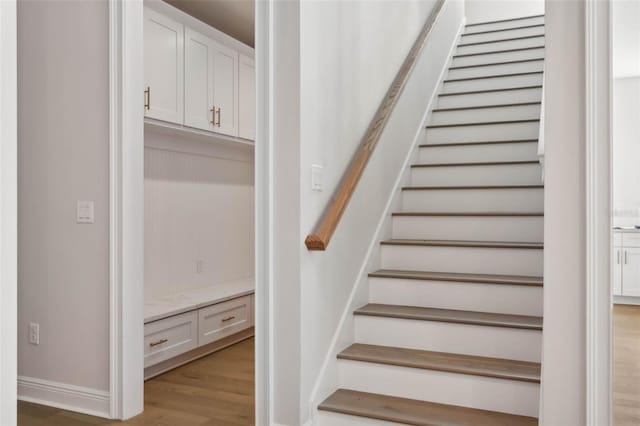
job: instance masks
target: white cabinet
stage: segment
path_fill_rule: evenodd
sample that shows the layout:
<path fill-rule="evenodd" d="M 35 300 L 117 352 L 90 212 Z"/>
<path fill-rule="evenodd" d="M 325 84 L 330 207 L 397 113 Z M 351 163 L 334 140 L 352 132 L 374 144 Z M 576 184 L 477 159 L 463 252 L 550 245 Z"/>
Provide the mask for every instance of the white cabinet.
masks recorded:
<path fill-rule="evenodd" d="M 183 353 L 198 347 L 198 317 L 197 312 L 194 311 L 166 318 L 146 324 L 144 328 L 144 364 L 145 368 Z"/>
<path fill-rule="evenodd" d="M 185 62 L 184 97 L 184 125 L 205 130 L 212 130 L 215 117 L 213 105 L 213 41 L 207 37 L 186 27 L 184 44 Z"/>
<path fill-rule="evenodd" d="M 144 20 L 144 40 L 145 116 L 160 120 L 182 124 L 184 100 L 183 96 L 184 48 L 184 29 L 182 24 L 152 10 L 145 7 Z"/>
<path fill-rule="evenodd" d="M 218 31 L 190 21 L 180 12 L 174 12 L 181 18 L 174 20 L 148 7 L 145 10 L 145 78 L 146 82 L 145 103 L 145 115 L 148 117 L 198 129 L 210 131 L 234 137 L 240 137 L 253 140 L 255 132 L 255 69 L 252 58 L 246 56 L 248 49 L 238 43 L 237 49 L 229 47 L 227 36 L 222 37 Z M 244 53 L 241 61 L 238 49 Z M 197 32 L 190 25 L 197 27 Z"/>
<path fill-rule="evenodd" d="M 199 327 L 199 345 L 203 345 L 216 341 L 252 326 L 253 326 L 252 301 L 252 296 L 245 296 L 239 298 L 200 309 L 198 321 Z"/>
<path fill-rule="evenodd" d="M 613 294 L 617 296 L 622 295 L 622 255 L 623 249 L 619 246 L 613 248 L 612 255 L 613 256 L 611 265 L 613 270 Z"/>
<path fill-rule="evenodd" d="M 254 60 L 248 57 L 241 55 L 239 59 L 239 105 L 238 122 L 239 126 L 238 135 L 239 137 L 251 140 L 255 139 L 256 103 L 255 80 L 255 69 Z"/>
<path fill-rule="evenodd" d="M 623 250 L 622 283 L 622 295 L 627 296 L 640 296 L 640 247 L 625 247 Z"/>
<path fill-rule="evenodd" d="M 613 285 L 612 284 L 614 296 L 625 296 L 640 297 L 640 233 L 636 232 L 614 232 L 614 245 L 612 253 Z"/>
<path fill-rule="evenodd" d="M 235 51 L 224 46 L 214 43 L 213 48 L 213 105 L 216 115 L 215 120 L 214 131 L 231 136 L 238 136 L 238 53 Z"/>

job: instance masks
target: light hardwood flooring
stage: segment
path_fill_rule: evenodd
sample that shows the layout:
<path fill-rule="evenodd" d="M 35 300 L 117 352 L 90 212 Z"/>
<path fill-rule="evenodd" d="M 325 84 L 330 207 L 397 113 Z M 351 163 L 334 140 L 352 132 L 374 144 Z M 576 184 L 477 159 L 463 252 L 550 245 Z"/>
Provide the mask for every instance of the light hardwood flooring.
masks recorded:
<path fill-rule="evenodd" d="M 640 306 L 624 305 L 614 305 L 613 314 L 613 396 L 613 426 L 633 426 L 640 425 Z"/>
<path fill-rule="evenodd" d="M 101 426 L 110 425 L 153 426 L 242 426 L 254 424 L 254 339 L 251 338 L 150 380 L 145 383 L 145 406 L 143 414 L 124 422 L 117 422 L 43 406 L 21 402 L 18 403 L 18 426 Z"/>

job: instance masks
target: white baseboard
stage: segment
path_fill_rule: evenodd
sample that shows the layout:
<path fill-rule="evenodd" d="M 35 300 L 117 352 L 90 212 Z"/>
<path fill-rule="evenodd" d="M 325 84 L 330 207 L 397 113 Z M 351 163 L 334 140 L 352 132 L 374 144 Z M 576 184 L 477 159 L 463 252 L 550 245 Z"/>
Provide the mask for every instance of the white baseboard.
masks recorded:
<path fill-rule="evenodd" d="M 105 418 L 110 418 L 110 400 L 108 391 L 99 390 L 78 386 L 29 377 L 18 376 L 18 399 L 22 401 L 34 403 Z"/>
<path fill-rule="evenodd" d="M 616 304 L 636 305 L 640 305 L 640 297 L 624 296 L 613 296 L 613 303 Z"/>

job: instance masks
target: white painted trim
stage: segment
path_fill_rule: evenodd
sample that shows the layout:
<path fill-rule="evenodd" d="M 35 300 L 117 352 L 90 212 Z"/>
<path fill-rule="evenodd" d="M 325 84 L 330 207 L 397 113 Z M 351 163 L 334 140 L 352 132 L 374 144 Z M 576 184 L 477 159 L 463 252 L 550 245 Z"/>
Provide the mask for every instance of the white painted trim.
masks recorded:
<path fill-rule="evenodd" d="M 100 417 L 108 417 L 110 411 L 109 392 L 83 387 L 23 376 L 19 376 L 17 380 L 18 388 L 18 399 L 24 401 L 58 408 Z"/>
<path fill-rule="evenodd" d="M 138 0 L 123 2 L 116 0 L 109 0 L 110 108 L 110 367 L 109 416 L 118 419 L 127 419 L 142 412 L 144 387 L 143 374 L 143 340 L 144 214 L 144 149 L 143 110 L 140 100 L 143 92 L 143 2 Z"/>
<path fill-rule="evenodd" d="M 613 304 L 632 305 L 640 305 L 640 297 L 628 296 L 613 296 Z"/>
<path fill-rule="evenodd" d="M 586 161 L 585 170 L 586 192 L 586 367 L 586 426 L 607 425 L 611 423 L 611 291 L 612 273 L 610 265 L 612 243 L 611 228 L 611 174 L 610 155 L 611 149 L 610 124 L 610 34 L 609 1 L 589 0 L 586 4 L 585 42 L 586 88 Z"/>
<path fill-rule="evenodd" d="M 444 64 L 438 78 L 438 83 L 434 89 L 423 116 L 414 136 L 411 147 L 397 176 L 370 243 L 346 304 L 329 346 L 310 396 L 310 420 L 315 422 L 317 407 L 325 396 L 319 394 L 323 380 L 327 373 L 329 366 L 336 361 L 336 355 L 338 351 L 338 345 L 342 342 L 340 338 L 348 319 L 352 317 L 354 299 L 362 283 L 366 283 L 370 265 L 375 250 L 382 239 L 382 234 L 391 220 L 391 210 L 398 200 L 400 189 L 407 178 L 412 160 L 416 157 L 416 152 L 421 141 L 434 104 L 441 89 L 451 63 L 452 57 L 465 26 L 466 20 L 464 16 L 447 55 L 447 60 Z"/>
<path fill-rule="evenodd" d="M 254 307 L 256 337 L 255 342 L 255 421 L 257 426 L 271 425 L 273 413 L 273 348 L 271 344 L 273 336 L 273 319 L 271 309 L 273 302 L 272 286 L 273 280 L 273 171 L 273 124 L 272 107 L 273 100 L 272 91 L 274 86 L 271 57 L 274 53 L 272 44 L 273 36 L 273 0 L 256 1 L 255 23 L 256 109 L 255 174 L 255 278 L 256 276 Z"/>
<path fill-rule="evenodd" d="M 0 425 L 16 425 L 17 330 L 17 35 L 16 0 L 2 0 L 0 4 L 0 212 Z"/>

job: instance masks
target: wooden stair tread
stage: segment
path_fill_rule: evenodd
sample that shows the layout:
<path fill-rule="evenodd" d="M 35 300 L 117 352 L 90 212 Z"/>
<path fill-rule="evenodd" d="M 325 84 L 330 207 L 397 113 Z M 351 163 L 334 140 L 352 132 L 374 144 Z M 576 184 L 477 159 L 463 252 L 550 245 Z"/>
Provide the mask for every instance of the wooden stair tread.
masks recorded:
<path fill-rule="evenodd" d="M 531 362 L 440 352 L 356 343 L 348 347 L 338 354 L 338 359 L 382 364 L 421 369 L 472 375 L 536 383 L 540 383 L 540 364 Z"/>
<path fill-rule="evenodd" d="M 490 30 L 474 32 L 466 32 L 460 35 L 463 36 L 461 37 L 483 34 L 508 31 L 516 30 L 534 28 L 539 27 L 543 27 L 546 25 L 544 24 L 534 24 L 532 25 L 528 25 L 524 26 L 516 27 L 501 29 Z"/>
<path fill-rule="evenodd" d="M 369 274 L 369 277 L 380 278 L 421 280 L 430 281 L 437 281 L 460 282 L 489 284 L 521 285 L 526 286 L 543 286 L 543 278 L 539 276 L 525 276 L 503 275 L 459 273 L 447 272 L 416 271 L 398 270 L 389 270 L 381 269 Z"/>
<path fill-rule="evenodd" d="M 487 89 L 471 91 L 441 93 L 439 93 L 438 96 L 453 96 L 473 94 L 488 93 L 506 91 L 524 90 L 531 89 L 540 89 L 544 86 L 540 85 L 531 85 L 529 86 L 514 87 L 491 89 Z"/>
<path fill-rule="evenodd" d="M 516 143 L 530 143 L 534 142 L 537 143 L 539 139 L 521 139 L 517 140 L 493 141 L 466 142 L 443 143 L 437 144 L 420 144 L 419 147 L 422 148 L 430 148 L 453 147 L 459 146 L 482 145 L 505 144 Z"/>
<path fill-rule="evenodd" d="M 524 160 L 520 161 L 506 161 L 484 162 L 453 163 L 433 163 L 429 164 L 421 163 L 411 165 L 412 168 L 419 168 L 442 167 L 456 167 L 479 166 L 501 166 L 514 165 L 535 164 L 539 164 L 539 160 Z"/>
<path fill-rule="evenodd" d="M 543 249 L 543 243 L 533 242 L 513 242 L 491 241 L 474 241 L 452 240 L 435 240 L 413 239 L 390 239 L 381 241 L 381 245 L 419 246 L 440 246 L 463 247 L 492 248 L 506 248 L 529 249 Z"/>
<path fill-rule="evenodd" d="M 453 323 L 511 328 L 535 330 L 542 330 L 542 317 L 468 311 L 409 306 L 378 304 L 368 304 L 354 311 L 354 315 L 371 316 L 404 319 Z"/>
<path fill-rule="evenodd" d="M 543 14 L 539 14 L 535 15 L 531 15 L 512 18 L 503 19 L 491 21 L 486 21 L 466 24 L 465 27 L 470 27 L 482 25 L 486 25 L 499 23 L 515 21 L 522 20 L 538 18 L 543 18 L 546 16 Z"/>
<path fill-rule="evenodd" d="M 394 212 L 391 216 L 398 217 L 443 217 L 447 216 L 456 217 L 531 217 L 544 216 L 544 212 Z"/>
<path fill-rule="evenodd" d="M 476 56 L 492 54 L 507 53 L 521 51 L 543 49 L 546 47 L 543 45 L 538 46 L 534 46 L 519 48 L 507 49 L 491 51 L 462 54 L 457 54 L 452 57 L 454 58 L 467 57 L 472 56 Z"/>
<path fill-rule="evenodd" d="M 536 426 L 539 422 L 535 418 L 463 407 L 375 394 L 343 389 L 339 389 L 318 406 L 319 410 L 327 411 L 416 426 Z"/>
<path fill-rule="evenodd" d="M 470 190 L 493 189 L 531 189 L 544 188 L 544 185 L 538 184 L 533 185 L 529 184 L 524 184 L 520 185 L 469 185 L 435 186 L 411 186 L 403 187 L 402 190 L 414 191 L 429 190 Z"/>

